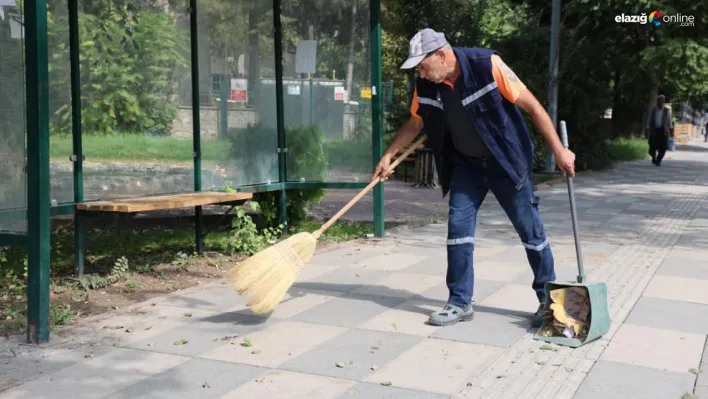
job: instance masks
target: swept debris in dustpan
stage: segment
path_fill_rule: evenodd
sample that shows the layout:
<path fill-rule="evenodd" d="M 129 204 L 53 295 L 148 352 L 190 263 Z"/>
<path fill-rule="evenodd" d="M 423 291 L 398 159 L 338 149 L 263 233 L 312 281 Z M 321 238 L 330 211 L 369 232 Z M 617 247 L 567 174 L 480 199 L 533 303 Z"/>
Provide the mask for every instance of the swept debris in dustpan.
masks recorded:
<path fill-rule="evenodd" d="M 569 287 L 555 289 L 550 291 L 551 303 L 546 322 L 546 327 L 538 332 L 539 336 L 550 337 L 556 337 L 577 338 L 584 341 L 587 336 L 590 319 L 590 303 L 587 289 L 580 287 Z"/>

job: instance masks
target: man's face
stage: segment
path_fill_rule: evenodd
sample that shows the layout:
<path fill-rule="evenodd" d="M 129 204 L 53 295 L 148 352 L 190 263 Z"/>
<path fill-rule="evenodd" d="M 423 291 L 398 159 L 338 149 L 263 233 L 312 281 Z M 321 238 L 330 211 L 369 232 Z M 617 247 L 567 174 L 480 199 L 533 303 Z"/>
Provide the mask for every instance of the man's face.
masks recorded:
<path fill-rule="evenodd" d="M 418 73 L 421 78 L 437 83 L 441 83 L 449 73 L 448 67 L 446 66 L 444 54 L 442 51 L 438 51 L 422 60 L 418 66 Z"/>
<path fill-rule="evenodd" d="M 658 98 L 657 101 L 657 107 L 663 107 L 665 103 L 665 99 L 663 98 Z"/>

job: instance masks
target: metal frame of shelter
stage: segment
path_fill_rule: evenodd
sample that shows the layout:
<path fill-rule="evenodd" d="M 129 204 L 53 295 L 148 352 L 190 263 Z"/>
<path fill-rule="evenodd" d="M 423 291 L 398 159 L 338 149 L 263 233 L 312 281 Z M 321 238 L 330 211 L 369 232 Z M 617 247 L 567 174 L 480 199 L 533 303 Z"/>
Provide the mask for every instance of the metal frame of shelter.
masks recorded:
<path fill-rule="evenodd" d="M 49 98 L 47 14 L 47 0 L 25 0 L 24 7 L 26 93 L 26 181 L 27 197 L 26 212 L 27 230 L 25 234 L 0 234 L 0 245 L 26 247 L 28 252 L 27 341 L 36 344 L 49 341 L 50 281 L 50 217 L 58 215 L 71 214 L 78 215 L 76 205 L 83 202 L 83 161 L 81 123 L 81 97 L 79 59 L 78 0 L 68 0 L 70 45 L 73 154 L 73 203 L 50 206 Z M 345 182 L 288 182 L 286 172 L 287 147 L 283 117 L 283 88 L 281 0 L 272 0 L 273 5 L 277 117 L 278 159 L 279 179 L 277 183 L 237 187 L 238 191 L 253 192 L 276 191 L 280 193 L 280 222 L 286 222 L 286 189 L 341 188 L 364 188 L 368 182 L 349 183 Z M 371 60 L 372 159 L 374 163 L 380 159 L 383 149 L 383 101 L 381 53 L 381 29 L 380 0 L 370 0 L 370 48 Z M 191 55 L 194 169 L 194 192 L 201 192 L 201 158 L 199 78 L 199 56 L 197 34 L 197 0 L 189 0 Z M 374 190 L 374 228 L 376 236 L 384 236 L 383 186 L 379 183 Z M 84 241 L 81 217 L 75 217 L 75 262 L 78 273 L 83 264 L 82 258 Z M 195 206 L 196 224 L 196 248 L 200 251 L 202 236 L 202 208 Z"/>

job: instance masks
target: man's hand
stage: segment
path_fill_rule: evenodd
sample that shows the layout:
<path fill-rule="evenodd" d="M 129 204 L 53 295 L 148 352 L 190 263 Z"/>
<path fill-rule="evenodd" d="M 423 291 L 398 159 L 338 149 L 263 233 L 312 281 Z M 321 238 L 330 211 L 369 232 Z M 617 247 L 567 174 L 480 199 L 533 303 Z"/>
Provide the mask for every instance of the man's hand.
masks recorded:
<path fill-rule="evenodd" d="M 575 175 L 575 170 L 574 166 L 575 158 L 575 154 L 568 149 L 562 148 L 558 153 L 554 154 L 557 164 L 559 168 L 564 175 L 568 174 L 572 177 L 576 176 Z"/>
<path fill-rule="evenodd" d="M 387 180 L 392 173 L 393 172 L 389 170 L 391 162 L 391 154 L 384 154 L 379 162 L 376 167 L 371 179 L 373 181 L 378 179 Z"/>

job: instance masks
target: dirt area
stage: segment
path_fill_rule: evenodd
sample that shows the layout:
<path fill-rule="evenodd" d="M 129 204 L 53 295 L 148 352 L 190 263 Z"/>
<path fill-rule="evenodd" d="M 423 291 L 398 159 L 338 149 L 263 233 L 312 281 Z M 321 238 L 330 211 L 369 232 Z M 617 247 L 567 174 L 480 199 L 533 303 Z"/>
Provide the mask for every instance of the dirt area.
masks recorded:
<path fill-rule="evenodd" d="M 58 324 L 71 324 L 82 318 L 98 315 L 123 308 L 180 290 L 204 284 L 213 283 L 223 279 L 229 269 L 248 257 L 244 255 L 226 256 L 216 252 L 207 252 L 202 256 L 188 258 L 181 262 L 163 263 L 154 265 L 147 270 L 130 273 L 120 281 L 102 288 L 85 290 L 77 285 L 77 279 L 69 277 L 52 281 L 50 301 L 54 309 L 52 313 L 53 321 Z M 13 325 L 7 324 L 0 327 L 0 335 L 21 334 L 24 329 L 23 319 Z M 343 243 L 330 240 L 319 240 L 317 252 L 325 252 L 340 247 Z"/>

